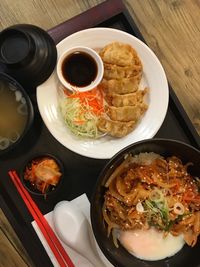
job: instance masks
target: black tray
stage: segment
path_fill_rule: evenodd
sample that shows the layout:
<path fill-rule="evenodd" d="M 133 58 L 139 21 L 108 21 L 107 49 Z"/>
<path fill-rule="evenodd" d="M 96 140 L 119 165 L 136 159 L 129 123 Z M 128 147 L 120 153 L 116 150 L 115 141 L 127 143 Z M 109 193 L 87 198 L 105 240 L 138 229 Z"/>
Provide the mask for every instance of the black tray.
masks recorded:
<path fill-rule="evenodd" d="M 20 170 L 27 158 L 34 154 L 45 152 L 51 153 L 60 158 L 63 162 L 65 166 L 65 179 L 62 191 L 57 198 L 49 199 L 47 201 L 35 199 L 39 207 L 44 214 L 52 210 L 56 203 L 64 199 L 70 200 L 78 196 L 83 193 L 87 193 L 89 200 L 98 175 L 108 160 L 97 160 L 84 157 L 72 152 L 63 146 L 54 139 L 45 126 L 38 112 L 35 93 L 31 93 L 31 97 L 35 111 L 35 119 L 32 127 L 20 147 L 16 149 L 0 159 L 0 206 L 10 222 L 35 265 L 39 267 L 49 266 L 53 266 L 41 243 L 31 225 L 32 218 L 9 178 L 8 174 L 8 170 L 13 169 Z M 55 41 L 57 43 L 70 34 L 83 29 L 93 27 L 108 27 L 120 29 L 134 35 L 143 41 L 143 38 L 121 0 L 109 0 L 67 21 L 48 31 Z M 176 96 L 170 86 L 170 93 L 169 106 L 166 117 L 160 129 L 155 137 L 176 139 L 187 143 L 199 149 L 200 147 L 200 138 Z"/>

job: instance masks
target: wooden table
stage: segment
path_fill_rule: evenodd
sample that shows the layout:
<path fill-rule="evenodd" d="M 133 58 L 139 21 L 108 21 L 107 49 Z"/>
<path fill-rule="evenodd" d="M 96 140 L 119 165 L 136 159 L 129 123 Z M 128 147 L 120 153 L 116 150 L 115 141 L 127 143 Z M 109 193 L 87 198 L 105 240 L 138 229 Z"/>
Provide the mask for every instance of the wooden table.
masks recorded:
<path fill-rule="evenodd" d="M 126 0 L 124 2 L 139 28 L 147 43 L 161 61 L 167 75 L 169 81 L 172 86 L 199 134 L 200 134 L 200 25 L 200 4 L 198 0 L 158 0 Z M 91 0 L 87 1 L 77 0 L 22 0 L 18 1 L 8 0 L 0 1 L 0 30 L 14 24 L 23 23 L 29 23 L 37 25 L 47 30 L 64 21 L 87 10 L 92 7 L 103 2 L 102 0 Z M 4 215 L 0 210 L 0 267 L 27 266 L 33 266 L 30 260 Z"/>

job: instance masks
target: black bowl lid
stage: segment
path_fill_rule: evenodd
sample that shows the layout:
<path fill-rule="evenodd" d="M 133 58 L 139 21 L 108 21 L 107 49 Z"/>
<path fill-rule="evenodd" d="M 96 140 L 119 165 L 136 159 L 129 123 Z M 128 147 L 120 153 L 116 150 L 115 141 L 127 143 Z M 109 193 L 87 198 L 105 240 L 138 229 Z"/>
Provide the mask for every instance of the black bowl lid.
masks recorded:
<path fill-rule="evenodd" d="M 6 29 L 0 33 L 0 62 L 9 66 L 9 67 L 16 66 L 14 67 L 19 67 L 24 65 L 29 63 L 28 62 L 33 58 L 33 53 L 35 49 L 35 45 L 31 37 L 24 32 L 21 31 L 17 29 Z"/>
<path fill-rule="evenodd" d="M 44 82 L 50 76 L 54 69 L 57 61 L 57 51 L 56 46 L 53 40 L 47 32 L 40 28 L 36 26 L 28 24 L 19 24 L 10 27 L 1 32 L 0 37 L 0 49 L 1 53 L 0 58 L 0 62 L 3 66 L 5 72 L 16 79 L 20 83 L 27 89 L 36 87 Z M 12 49 L 19 53 L 18 57 L 12 50 Z M 23 46 L 23 49 L 19 48 Z"/>

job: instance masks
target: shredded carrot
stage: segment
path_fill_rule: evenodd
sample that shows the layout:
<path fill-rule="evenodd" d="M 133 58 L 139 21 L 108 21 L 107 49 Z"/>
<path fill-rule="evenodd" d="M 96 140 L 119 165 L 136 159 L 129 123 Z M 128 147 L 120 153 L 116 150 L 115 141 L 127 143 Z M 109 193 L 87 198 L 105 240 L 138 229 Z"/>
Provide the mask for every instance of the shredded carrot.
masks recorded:
<path fill-rule="evenodd" d="M 81 125 L 85 123 L 85 121 L 83 120 L 74 120 L 73 122 L 76 124 L 80 124 Z"/>
<path fill-rule="evenodd" d="M 68 92 L 70 91 L 64 88 L 63 91 L 65 95 L 69 96 L 73 93 L 70 92 Z"/>
<path fill-rule="evenodd" d="M 68 91 L 64 91 L 66 95 L 70 98 L 78 98 L 82 104 L 87 105 L 92 109 L 92 111 L 95 115 L 99 115 L 104 112 L 103 98 L 103 94 L 101 90 L 97 88 L 94 89 L 90 91 L 82 92 L 80 92 L 78 91 L 71 94 L 70 95 Z"/>

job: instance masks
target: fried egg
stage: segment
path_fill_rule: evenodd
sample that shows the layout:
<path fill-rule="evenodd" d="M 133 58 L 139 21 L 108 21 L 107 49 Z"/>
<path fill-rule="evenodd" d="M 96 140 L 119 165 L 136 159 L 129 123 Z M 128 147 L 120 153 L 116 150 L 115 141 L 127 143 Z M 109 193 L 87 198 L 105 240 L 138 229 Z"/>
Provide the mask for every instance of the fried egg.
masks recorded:
<path fill-rule="evenodd" d="M 169 233 L 165 238 L 162 233 L 153 228 L 148 229 L 150 230 L 138 230 L 120 231 L 119 236 L 119 240 L 122 245 L 133 255 L 139 259 L 152 261 L 159 260 L 172 256 L 182 249 L 184 243 L 183 235 L 174 236 Z"/>

